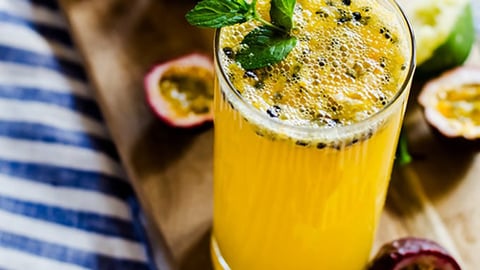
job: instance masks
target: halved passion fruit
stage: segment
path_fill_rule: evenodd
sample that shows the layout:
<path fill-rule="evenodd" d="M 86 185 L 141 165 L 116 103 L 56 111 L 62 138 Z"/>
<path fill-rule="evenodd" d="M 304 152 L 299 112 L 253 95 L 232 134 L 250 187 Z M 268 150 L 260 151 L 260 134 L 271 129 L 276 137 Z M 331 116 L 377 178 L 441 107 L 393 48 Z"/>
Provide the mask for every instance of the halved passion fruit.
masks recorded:
<path fill-rule="evenodd" d="M 209 57 L 195 53 L 155 66 L 151 70 L 144 78 L 144 86 L 146 93 L 147 101 L 155 114 L 163 121 L 171 126 L 185 128 L 194 127 L 213 121 L 213 108 L 214 76 L 214 69 L 212 61 Z"/>
<path fill-rule="evenodd" d="M 371 270 L 451 270 L 461 270 L 461 268 L 455 260 L 445 249 L 435 242 L 426 239 L 409 237 L 396 240 L 382 246 L 370 265 L 368 269 Z"/>
<path fill-rule="evenodd" d="M 476 140 L 480 138 L 480 68 L 476 67 L 467 67 L 463 66 L 447 72 L 427 83 L 422 90 L 419 96 L 419 102 L 425 109 L 426 120 L 442 134 L 447 137 L 462 137 L 468 140 Z"/>

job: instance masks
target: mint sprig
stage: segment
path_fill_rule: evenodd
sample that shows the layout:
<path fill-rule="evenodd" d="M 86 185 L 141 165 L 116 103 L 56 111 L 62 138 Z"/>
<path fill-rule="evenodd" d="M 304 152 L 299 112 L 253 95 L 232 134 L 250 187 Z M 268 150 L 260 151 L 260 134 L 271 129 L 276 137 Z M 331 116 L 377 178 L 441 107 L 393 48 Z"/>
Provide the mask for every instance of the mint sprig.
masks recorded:
<path fill-rule="evenodd" d="M 256 10 L 256 4 L 257 0 L 252 0 L 251 4 L 243 0 L 203 0 L 196 5 L 193 9 L 186 14 L 187 21 L 194 26 L 214 28 L 219 28 L 246 22 L 254 19 L 262 24 L 247 34 L 241 43 L 241 48 L 236 54 L 236 61 L 245 69 L 256 69 L 277 63 L 283 60 L 296 45 L 297 39 L 290 32 L 294 25 L 293 18 L 293 13 L 296 1 L 294 0 L 272 0 L 270 13 L 271 23 L 261 17 Z"/>
<path fill-rule="evenodd" d="M 272 0 L 270 14 L 270 16 L 274 25 L 278 25 L 282 27 L 287 31 L 291 30 L 293 26 L 293 14 L 295 5 L 295 1 L 285 0 Z"/>
<path fill-rule="evenodd" d="M 203 0 L 197 4 L 194 8 L 186 14 L 186 18 L 189 23 L 195 26 L 214 28 L 219 28 L 245 22 L 251 19 L 252 15 L 251 5 L 242 0 L 225 0 L 221 1 L 215 0 Z"/>
<path fill-rule="evenodd" d="M 296 38 L 286 35 L 281 35 L 277 30 L 273 29 L 269 26 L 264 25 L 256 28 L 248 34 L 245 37 L 241 43 L 245 49 L 241 49 L 236 56 L 236 60 L 241 64 L 243 68 L 248 70 L 255 69 L 267 66 L 273 63 L 277 63 L 284 59 L 295 46 L 297 41 Z"/>

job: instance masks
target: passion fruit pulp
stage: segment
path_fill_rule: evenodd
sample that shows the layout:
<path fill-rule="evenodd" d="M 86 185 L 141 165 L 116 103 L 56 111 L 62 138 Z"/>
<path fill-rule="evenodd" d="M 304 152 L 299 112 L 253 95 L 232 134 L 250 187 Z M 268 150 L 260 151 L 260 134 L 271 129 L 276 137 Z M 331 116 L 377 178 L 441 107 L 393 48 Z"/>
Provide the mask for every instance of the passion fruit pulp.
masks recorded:
<path fill-rule="evenodd" d="M 418 101 L 424 108 L 425 117 L 429 124 L 439 131 L 440 134 L 450 138 L 463 138 L 470 141 L 475 141 L 480 139 L 480 68 L 463 66 L 447 72 L 425 84 L 419 96 Z"/>
<path fill-rule="evenodd" d="M 452 256 L 441 246 L 436 242 L 426 239 L 421 238 L 407 237 L 390 242 L 383 245 L 369 266 L 368 270 L 461 270 L 461 268 Z"/>
<path fill-rule="evenodd" d="M 154 66 L 146 75 L 144 79 L 144 85 L 147 101 L 156 116 L 169 125 L 173 127 L 185 128 L 196 127 L 209 122 L 213 121 L 214 68 L 211 59 L 207 56 L 198 53 L 194 53 Z"/>

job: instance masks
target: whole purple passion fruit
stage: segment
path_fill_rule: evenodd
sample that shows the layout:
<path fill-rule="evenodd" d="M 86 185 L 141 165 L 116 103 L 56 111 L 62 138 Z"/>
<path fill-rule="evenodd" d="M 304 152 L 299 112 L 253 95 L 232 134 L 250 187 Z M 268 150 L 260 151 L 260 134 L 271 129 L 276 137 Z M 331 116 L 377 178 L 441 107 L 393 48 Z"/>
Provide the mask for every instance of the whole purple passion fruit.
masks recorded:
<path fill-rule="evenodd" d="M 463 138 L 470 141 L 475 141 L 480 139 L 480 68 L 463 66 L 449 71 L 430 81 L 424 86 L 418 98 L 419 102 L 424 108 L 425 117 L 429 124 L 446 137 L 451 138 Z"/>
<path fill-rule="evenodd" d="M 144 85 L 147 101 L 154 113 L 167 124 L 174 127 L 185 128 L 195 127 L 213 120 L 214 67 L 210 58 L 201 54 L 195 53 L 154 66 L 146 75 L 144 79 Z"/>
<path fill-rule="evenodd" d="M 461 268 L 452 256 L 441 246 L 435 242 L 426 239 L 409 237 L 410 238 L 402 238 L 383 245 L 369 266 L 368 270 L 461 270 Z"/>

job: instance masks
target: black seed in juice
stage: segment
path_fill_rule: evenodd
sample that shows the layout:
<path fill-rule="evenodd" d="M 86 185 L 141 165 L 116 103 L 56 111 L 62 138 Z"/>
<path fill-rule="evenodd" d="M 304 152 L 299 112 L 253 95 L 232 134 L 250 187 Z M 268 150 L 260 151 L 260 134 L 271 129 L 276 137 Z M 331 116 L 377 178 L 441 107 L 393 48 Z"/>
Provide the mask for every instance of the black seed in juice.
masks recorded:
<path fill-rule="evenodd" d="M 352 13 L 353 17 L 354 20 L 359 21 L 362 19 L 362 16 L 360 12 L 354 12 Z"/>
<path fill-rule="evenodd" d="M 352 18 L 349 13 L 348 15 L 346 11 L 340 9 L 339 11 L 340 13 L 340 17 L 337 21 L 338 25 L 339 24 L 345 23 L 352 20 Z"/>
<path fill-rule="evenodd" d="M 369 16 L 363 16 L 359 21 L 361 24 L 366 25 L 370 22 L 368 21 L 372 18 Z"/>
<path fill-rule="evenodd" d="M 268 111 L 266 111 L 269 116 L 273 118 L 278 118 L 280 115 L 281 108 L 279 106 L 275 105 L 273 106 L 271 106 L 273 107 L 266 110 Z"/>
<path fill-rule="evenodd" d="M 226 98 L 225 92 L 221 91 L 220 90 L 222 98 L 225 102 Z"/>
<path fill-rule="evenodd" d="M 299 65 L 295 65 L 292 70 L 293 70 L 293 73 L 296 74 L 299 72 L 300 72 L 301 68 L 301 66 Z"/>
<path fill-rule="evenodd" d="M 343 4 L 349 6 L 351 4 L 351 0 L 342 0 Z"/>
<path fill-rule="evenodd" d="M 337 126 L 337 122 L 335 120 L 329 119 L 325 119 L 326 123 L 327 126 L 329 127 L 333 127 Z"/>
<path fill-rule="evenodd" d="M 258 80 L 258 78 L 255 72 L 250 70 L 249 70 L 245 72 L 243 77 L 246 78 L 251 78 L 257 80 Z"/>
<path fill-rule="evenodd" d="M 359 139 L 355 138 L 350 142 L 350 145 L 353 145 L 359 142 Z"/>
<path fill-rule="evenodd" d="M 401 67 L 401 70 L 405 70 L 407 67 L 404 63 Z"/>
<path fill-rule="evenodd" d="M 355 72 L 351 70 L 350 70 L 346 72 L 346 75 L 354 79 L 358 78 L 357 77 Z"/>
<path fill-rule="evenodd" d="M 365 140 L 368 139 L 370 139 L 373 135 L 374 132 L 371 128 L 365 136 Z"/>
<path fill-rule="evenodd" d="M 305 141 L 299 141 L 301 140 L 297 141 L 296 140 L 296 145 L 300 146 L 304 146 L 304 147 L 309 145 L 309 143 Z"/>
<path fill-rule="evenodd" d="M 229 47 L 225 47 L 224 49 L 223 47 L 223 51 L 226 56 L 231 59 L 234 57 L 234 53 L 233 49 Z"/>
<path fill-rule="evenodd" d="M 259 81 L 255 83 L 254 87 L 258 90 L 263 89 L 265 85 L 263 81 Z"/>
<path fill-rule="evenodd" d="M 322 143 L 318 143 L 317 145 L 317 149 L 323 149 L 328 146 L 327 145 L 327 144 L 320 142 Z"/>
<path fill-rule="evenodd" d="M 388 33 L 385 33 L 384 36 L 386 39 L 390 39 L 391 37 L 392 36 Z"/>
<path fill-rule="evenodd" d="M 334 48 L 337 48 L 340 43 L 339 39 L 335 37 L 334 39 L 333 37 L 330 43 L 330 46 Z"/>
<path fill-rule="evenodd" d="M 280 93 L 278 92 L 274 94 L 273 99 L 276 101 L 280 101 L 283 97 L 284 96 Z"/>
<path fill-rule="evenodd" d="M 258 136 L 263 137 L 265 136 L 262 131 L 258 130 L 255 131 L 255 132 Z"/>
<path fill-rule="evenodd" d="M 329 16 L 328 14 L 323 11 L 317 11 L 314 13 L 318 15 L 322 18 L 328 18 Z"/>
<path fill-rule="evenodd" d="M 228 103 L 231 109 L 235 109 L 233 103 L 229 101 L 228 102 Z"/>

